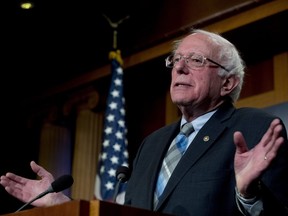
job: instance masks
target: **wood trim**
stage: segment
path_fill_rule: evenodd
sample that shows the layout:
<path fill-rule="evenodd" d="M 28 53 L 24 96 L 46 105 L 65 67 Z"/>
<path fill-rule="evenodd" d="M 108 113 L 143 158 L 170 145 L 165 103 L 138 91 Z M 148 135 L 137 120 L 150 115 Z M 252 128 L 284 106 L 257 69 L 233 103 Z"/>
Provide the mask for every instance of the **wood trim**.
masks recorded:
<path fill-rule="evenodd" d="M 274 74 L 274 90 L 257 95 L 245 98 L 240 100 L 236 103 L 236 107 L 240 107 L 249 106 L 254 107 L 261 108 L 274 105 L 277 104 L 288 101 L 288 84 L 287 86 L 288 80 L 288 52 L 286 52 L 281 54 L 273 56 Z"/>
<path fill-rule="evenodd" d="M 222 33 L 226 31 L 231 30 L 274 14 L 284 11 L 288 10 L 288 0 L 276 0 L 246 11 L 226 19 L 204 27 L 205 29 Z M 67 82 L 62 85 L 49 90 L 44 93 L 41 97 L 45 97 L 60 93 L 88 83 L 109 75 L 110 75 L 110 65 L 106 65 L 101 67 Z M 169 53 L 171 49 L 171 45 L 173 41 L 180 38 L 175 38 L 165 42 L 148 49 L 142 51 L 134 54 L 124 59 L 124 69 L 125 69 L 161 56 Z M 37 99 L 36 97 L 31 99 Z"/>
<path fill-rule="evenodd" d="M 278 1 L 273 1 L 252 9 L 239 14 L 234 16 L 218 22 L 205 27 L 206 30 L 213 31 L 221 33 L 235 29 L 248 24 L 262 19 L 269 16 L 288 10 L 288 1 L 284 0 L 276 0 Z"/>
<path fill-rule="evenodd" d="M 89 216 L 99 216 L 100 202 L 99 200 L 91 200 L 90 203 L 90 211 Z"/>
<path fill-rule="evenodd" d="M 288 52 L 284 52 L 286 53 L 283 53 L 274 57 L 274 68 L 275 92 L 276 92 L 275 97 L 275 103 L 279 103 L 284 101 L 288 101 L 288 84 L 287 86 L 288 80 Z"/>

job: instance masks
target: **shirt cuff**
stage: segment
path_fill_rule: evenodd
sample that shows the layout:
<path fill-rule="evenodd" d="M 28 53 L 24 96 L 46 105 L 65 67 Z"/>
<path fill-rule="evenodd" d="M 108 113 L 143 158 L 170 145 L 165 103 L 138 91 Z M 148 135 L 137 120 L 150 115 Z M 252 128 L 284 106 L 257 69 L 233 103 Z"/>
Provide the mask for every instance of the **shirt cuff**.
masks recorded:
<path fill-rule="evenodd" d="M 253 197 L 248 199 L 241 196 L 237 189 L 238 188 L 235 188 L 236 194 L 236 200 L 238 208 L 243 215 L 255 216 L 259 216 L 263 210 L 263 204 L 262 199 L 258 196 Z"/>

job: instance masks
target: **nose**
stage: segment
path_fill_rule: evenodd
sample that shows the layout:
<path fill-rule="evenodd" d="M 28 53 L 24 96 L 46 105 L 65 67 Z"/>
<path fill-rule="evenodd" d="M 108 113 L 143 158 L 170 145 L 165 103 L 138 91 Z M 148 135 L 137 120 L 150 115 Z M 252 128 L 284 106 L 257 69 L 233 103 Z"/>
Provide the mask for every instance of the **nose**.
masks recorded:
<path fill-rule="evenodd" d="M 177 63 L 177 64 L 174 65 L 174 69 L 179 73 L 185 73 L 185 74 L 189 73 L 189 69 L 186 63 L 186 59 L 185 58 L 181 58 Z"/>

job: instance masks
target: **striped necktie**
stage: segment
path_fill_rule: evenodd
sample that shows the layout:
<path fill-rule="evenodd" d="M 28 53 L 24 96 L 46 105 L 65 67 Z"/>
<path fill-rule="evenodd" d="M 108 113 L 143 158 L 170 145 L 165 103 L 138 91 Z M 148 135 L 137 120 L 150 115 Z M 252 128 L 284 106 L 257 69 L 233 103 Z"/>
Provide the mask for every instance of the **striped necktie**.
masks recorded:
<path fill-rule="evenodd" d="M 159 198 L 163 192 L 169 179 L 182 156 L 185 152 L 188 144 L 188 137 L 194 130 L 193 126 L 191 123 L 187 123 L 182 126 L 182 127 L 180 132 L 173 141 L 170 146 L 163 161 L 162 165 L 158 178 L 154 195 L 154 207 L 155 209 L 158 203 L 159 199 Z"/>

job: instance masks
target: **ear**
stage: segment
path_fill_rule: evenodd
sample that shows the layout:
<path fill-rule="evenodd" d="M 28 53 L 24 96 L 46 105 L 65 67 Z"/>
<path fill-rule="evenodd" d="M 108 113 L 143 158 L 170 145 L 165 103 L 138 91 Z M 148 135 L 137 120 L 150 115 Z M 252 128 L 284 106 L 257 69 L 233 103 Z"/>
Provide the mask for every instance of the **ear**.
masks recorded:
<path fill-rule="evenodd" d="M 222 86 L 221 91 L 221 96 L 225 96 L 232 92 L 233 91 L 239 83 L 239 78 L 235 76 L 230 76 L 225 78 L 224 77 Z"/>

